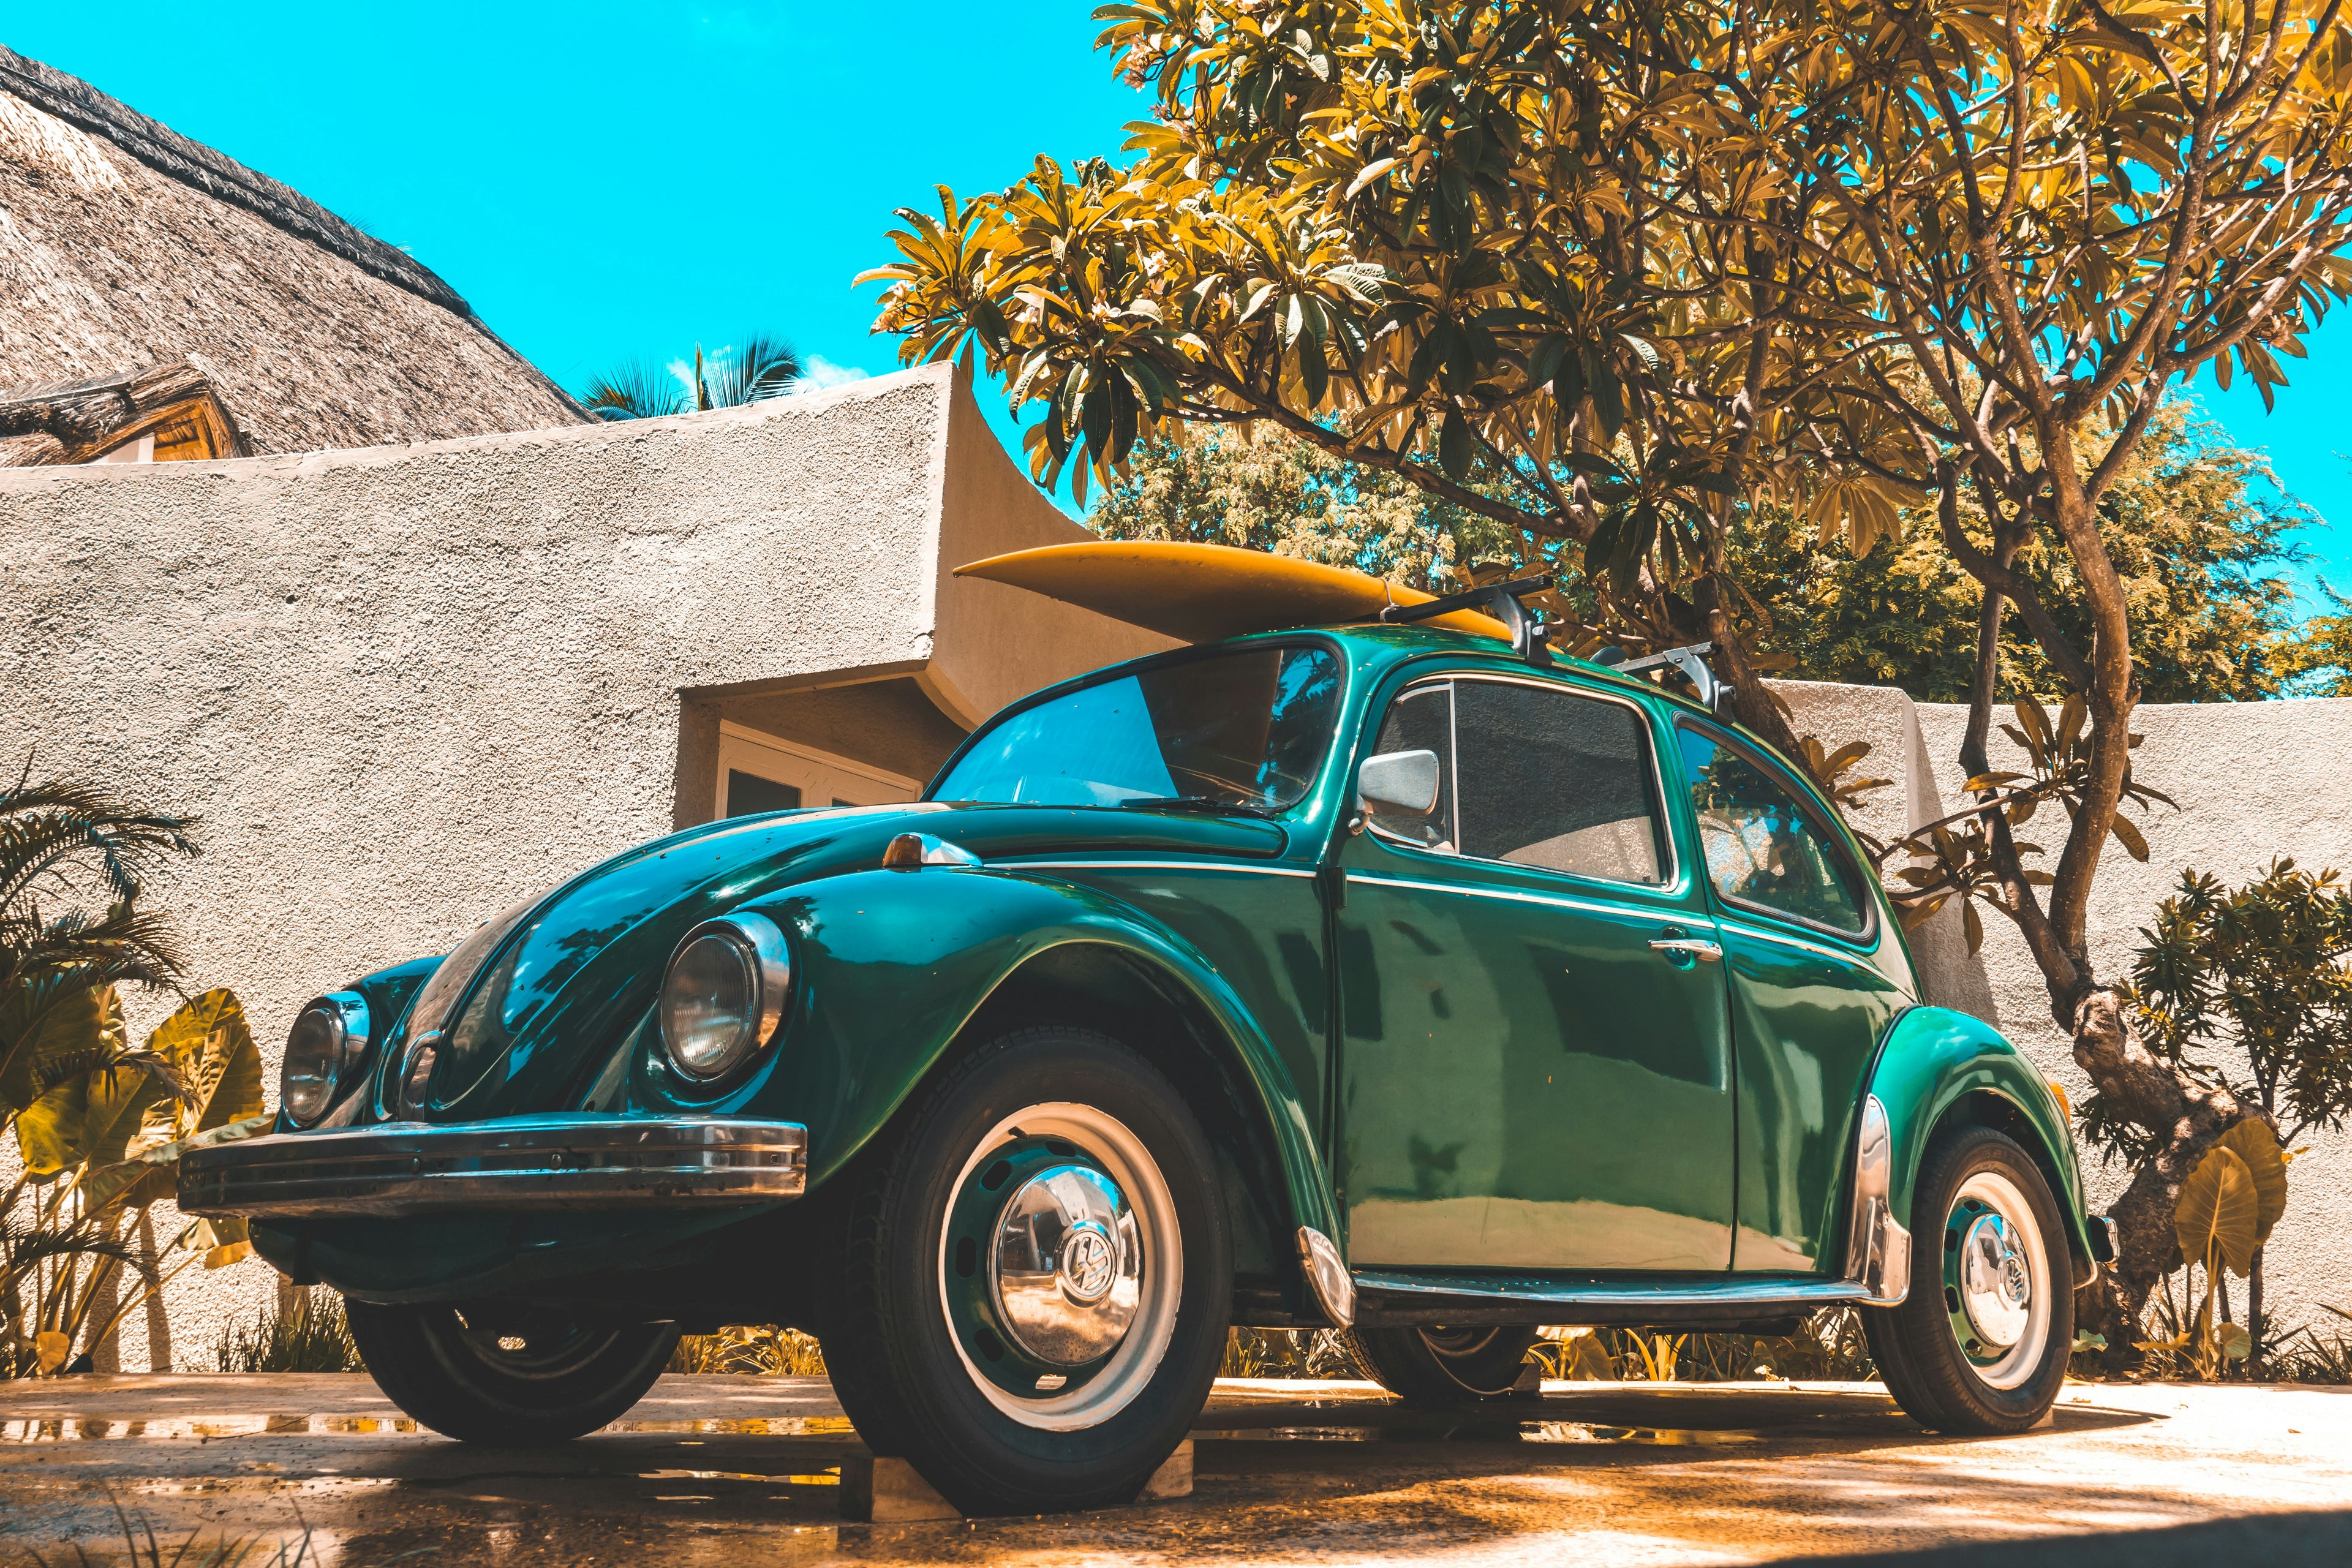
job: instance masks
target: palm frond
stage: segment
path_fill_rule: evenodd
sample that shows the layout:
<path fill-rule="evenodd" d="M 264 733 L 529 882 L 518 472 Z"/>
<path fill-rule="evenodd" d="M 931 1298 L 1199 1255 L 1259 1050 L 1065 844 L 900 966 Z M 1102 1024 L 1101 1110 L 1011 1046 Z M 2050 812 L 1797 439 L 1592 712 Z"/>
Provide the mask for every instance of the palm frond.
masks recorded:
<path fill-rule="evenodd" d="M 118 901 L 98 918 L 76 911 L 44 921 L 36 917 L 9 922 L 0 932 L 0 984 L 30 984 L 45 976 L 69 975 L 86 988 L 129 984 L 150 989 L 173 988 L 184 973 L 185 963 L 174 921 L 166 916 L 146 912 L 127 901 Z"/>
<path fill-rule="evenodd" d="M 659 417 L 687 411 L 687 396 L 677 377 L 667 368 L 641 359 L 628 362 L 608 374 L 592 380 L 580 401 L 596 417 L 608 421 Z"/>
<path fill-rule="evenodd" d="M 198 854 L 198 846 L 191 835 L 195 819 L 155 813 L 116 798 L 96 786 L 60 780 L 31 781 L 29 760 L 16 784 L 0 795 L 0 911 L 14 911 L 46 881 L 69 889 L 74 868 L 95 862 L 96 871 L 117 900 L 136 898 L 143 873 L 163 858 Z"/>
<path fill-rule="evenodd" d="M 716 407 L 741 406 L 785 395 L 805 374 L 805 364 L 796 351 L 778 334 L 762 331 L 745 333 L 739 344 L 722 353 L 710 378 L 710 402 Z"/>

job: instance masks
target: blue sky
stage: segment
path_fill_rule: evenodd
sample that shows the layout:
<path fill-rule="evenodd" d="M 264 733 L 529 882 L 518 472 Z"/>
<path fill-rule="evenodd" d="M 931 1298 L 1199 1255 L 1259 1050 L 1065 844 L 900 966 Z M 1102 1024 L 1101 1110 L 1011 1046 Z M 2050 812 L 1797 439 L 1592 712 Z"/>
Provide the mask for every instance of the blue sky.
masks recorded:
<path fill-rule="evenodd" d="M 675 358 L 762 327 L 780 331 L 837 374 L 894 369 L 895 343 L 867 335 L 877 288 L 850 289 L 854 273 L 891 258 L 882 237 L 896 206 L 930 204 L 937 181 L 967 192 L 1010 184 L 1038 153 L 1113 153 L 1142 106 L 1092 52 L 1091 0 L 995 0 L 995 4 L 613 4 L 227 5 L 191 27 L 185 5 L 120 0 L 109 5 L 15 7 L 1 39 L 292 185 L 433 267 L 506 339 L 570 388 L 629 357 Z M 2268 448 L 2284 484 L 2328 518 L 2352 516 L 2352 309 L 2322 327 L 2273 416 L 2248 388 L 2199 390 L 2236 442 Z M 2352 534 L 2320 526 L 2305 536 L 2315 571 L 2352 589 Z M 1001 398 L 983 390 L 982 401 L 1008 438 Z"/>

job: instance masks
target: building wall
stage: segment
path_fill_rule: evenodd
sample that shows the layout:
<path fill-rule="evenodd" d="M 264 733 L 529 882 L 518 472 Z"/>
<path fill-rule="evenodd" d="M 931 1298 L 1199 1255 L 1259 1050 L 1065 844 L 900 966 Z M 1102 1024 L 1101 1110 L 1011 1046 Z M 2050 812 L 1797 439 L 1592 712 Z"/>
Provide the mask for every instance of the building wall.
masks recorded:
<path fill-rule="evenodd" d="M 1003 453 L 950 435 L 985 427 L 948 365 L 739 411 L 295 458 L 0 472 L 0 747 L 8 766 L 99 781 L 162 809 L 199 816 L 205 854 L 156 886 L 152 901 L 179 917 L 197 985 L 229 985 L 244 999 L 274 1085 L 278 1050 L 296 1009 L 312 994 L 387 964 L 451 948 L 476 922 L 631 845 L 710 816 L 717 721 L 733 714 L 893 772 L 921 774 L 962 730 L 916 684 L 944 654 L 954 655 L 960 689 L 992 705 L 1043 683 L 1167 645 L 1138 629 L 1033 598 L 1017 658 L 956 649 L 940 617 L 966 584 L 942 583 L 942 562 L 1085 536 L 1027 486 L 1006 487 Z M 266 1303 L 273 1277 L 257 1263 L 175 1286 L 179 1364 L 206 1368 L 218 1323 Z M 141 1036 L 168 1009 L 161 998 L 131 998 Z"/>
<path fill-rule="evenodd" d="M 2137 710 L 2133 727 L 2147 738 L 2135 755 L 2135 777 L 2178 801 L 2136 816 L 2152 852 L 2142 865 L 2110 840 L 2099 864 L 2087 931 L 2095 971 L 2102 981 L 2125 979 L 2138 934 L 2189 867 L 2237 885 L 2263 874 L 2275 856 L 2290 856 L 2305 868 L 2352 870 L 2352 816 L 2339 807 L 2342 759 L 2352 754 L 2352 699 L 2236 704 L 2150 704 Z M 1858 773 L 1893 781 L 1860 816 L 1861 826 L 1888 839 L 1967 804 L 1957 758 L 1968 715 L 1961 704 L 1916 704 L 1896 689 L 1792 682 L 1777 686 L 1790 704 L 1800 733 L 1816 734 L 1831 746 L 1859 738 L 1874 747 Z M 1957 913 L 1948 907 L 1911 942 L 1930 999 L 1992 1021 L 2080 1104 L 2090 1086 L 2072 1059 L 2070 1036 L 2052 1019 L 2046 986 L 2012 923 L 1988 910 L 1982 952 L 1969 956 Z M 2278 1323 L 2341 1327 L 2322 1307 L 2352 1308 L 2352 1135 L 2321 1129 L 2298 1140 L 2308 1151 L 2290 1165 L 2290 1202 L 2265 1250 L 2266 1306 Z M 2130 1171 L 2084 1150 L 2084 1170 L 2095 1212 L 2122 1191 Z M 1989 749 L 1993 767 L 2024 769 L 2025 758 L 1996 728 Z M 2063 819 L 2038 834 L 2053 868 Z"/>

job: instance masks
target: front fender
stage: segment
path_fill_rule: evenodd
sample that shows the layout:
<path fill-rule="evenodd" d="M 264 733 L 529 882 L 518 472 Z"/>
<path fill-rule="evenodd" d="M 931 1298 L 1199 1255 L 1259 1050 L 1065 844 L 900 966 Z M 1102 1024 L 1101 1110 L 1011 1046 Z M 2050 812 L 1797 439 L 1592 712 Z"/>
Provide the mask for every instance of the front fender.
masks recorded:
<path fill-rule="evenodd" d="M 1918 1235 L 1912 1202 L 1925 1152 L 1935 1133 L 1949 1121 L 1990 1122 L 2024 1142 L 2052 1179 L 2068 1227 L 2070 1250 L 2083 1266 L 2095 1256 L 2084 1207 L 2079 1165 L 2066 1115 L 2040 1073 L 1995 1028 L 1968 1015 L 1946 1008 L 1921 1006 L 1907 1009 L 1890 1026 L 1872 1072 L 1870 1089 L 1887 1112 L 1894 1158 L 1887 1207 L 1896 1221 Z"/>
<path fill-rule="evenodd" d="M 837 875 L 754 900 L 741 908 L 765 912 L 793 934 L 796 974 L 790 1020 L 770 1063 L 719 1104 L 698 1098 L 662 1062 L 657 1047 L 642 1054 L 631 1100 L 646 1110 L 690 1114 L 712 1111 L 789 1120 L 808 1127 L 808 1186 L 818 1188 L 866 1144 L 910 1097 L 993 993 L 1034 957 L 1066 943 L 1097 943 L 1126 953 L 1187 994 L 1223 1036 L 1240 1094 L 1274 1144 L 1296 1222 L 1336 1235 L 1329 1184 L 1298 1089 L 1238 993 L 1198 952 L 1131 906 L 1097 890 L 1015 870 L 931 868 Z"/>

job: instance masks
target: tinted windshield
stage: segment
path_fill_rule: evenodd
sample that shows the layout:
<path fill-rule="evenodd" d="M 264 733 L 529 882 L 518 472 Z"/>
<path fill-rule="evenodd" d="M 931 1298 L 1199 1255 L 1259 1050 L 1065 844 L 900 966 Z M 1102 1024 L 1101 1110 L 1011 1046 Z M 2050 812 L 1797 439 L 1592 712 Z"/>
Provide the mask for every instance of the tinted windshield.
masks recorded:
<path fill-rule="evenodd" d="M 1340 666 L 1335 655 L 1320 647 L 1252 647 L 1183 660 L 1076 689 L 1013 715 L 982 732 L 932 794 L 940 800 L 1112 806 L 1129 800 L 1182 798 L 1270 808 L 1288 806 L 1307 791 L 1331 742 L 1340 699 Z"/>

